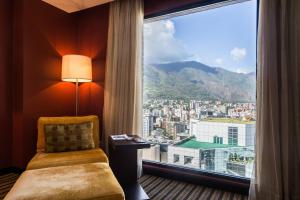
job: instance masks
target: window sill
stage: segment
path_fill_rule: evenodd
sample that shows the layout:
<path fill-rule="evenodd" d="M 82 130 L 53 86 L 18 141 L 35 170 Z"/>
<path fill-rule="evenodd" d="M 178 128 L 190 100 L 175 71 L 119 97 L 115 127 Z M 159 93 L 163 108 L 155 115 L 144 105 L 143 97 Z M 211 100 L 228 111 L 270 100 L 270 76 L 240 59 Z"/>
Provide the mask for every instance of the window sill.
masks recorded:
<path fill-rule="evenodd" d="M 143 173 L 150 174 L 163 177 L 191 183 L 200 185 L 204 185 L 206 186 L 229 191 L 246 195 L 248 195 L 249 188 L 250 184 L 250 179 L 248 178 L 232 176 L 228 175 L 205 171 L 184 167 L 178 166 L 162 163 L 151 161 L 143 160 Z"/>

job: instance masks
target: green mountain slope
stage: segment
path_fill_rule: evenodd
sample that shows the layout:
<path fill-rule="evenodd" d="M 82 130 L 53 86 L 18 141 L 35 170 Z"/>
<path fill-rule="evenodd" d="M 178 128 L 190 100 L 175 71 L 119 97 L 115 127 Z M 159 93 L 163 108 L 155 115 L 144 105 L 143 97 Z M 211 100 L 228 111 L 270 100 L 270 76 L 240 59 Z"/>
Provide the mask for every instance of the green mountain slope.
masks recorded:
<path fill-rule="evenodd" d="M 255 102 L 255 94 L 256 84 L 255 80 L 256 78 L 254 73 L 245 74 L 232 72 L 221 68 L 214 68 L 195 61 L 188 61 L 186 62 L 180 62 L 164 64 L 152 64 L 144 67 L 144 98 L 147 99 L 155 98 L 174 99 L 188 99 L 211 100 L 220 100 L 228 102 Z"/>

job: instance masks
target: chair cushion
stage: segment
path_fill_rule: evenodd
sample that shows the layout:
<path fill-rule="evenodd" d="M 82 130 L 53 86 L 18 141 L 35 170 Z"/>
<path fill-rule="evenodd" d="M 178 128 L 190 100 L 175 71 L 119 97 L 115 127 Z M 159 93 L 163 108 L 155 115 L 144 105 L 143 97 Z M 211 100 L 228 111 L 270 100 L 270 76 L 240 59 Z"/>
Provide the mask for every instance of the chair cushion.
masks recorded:
<path fill-rule="evenodd" d="M 48 153 L 38 152 L 31 160 L 28 164 L 27 166 L 27 170 L 43 168 L 60 166 L 64 166 L 78 164 L 101 162 L 108 163 L 108 159 L 106 155 L 103 151 L 102 149 L 98 148 L 89 150 L 73 151 L 68 152 L 52 153 Z"/>
<path fill-rule="evenodd" d="M 100 142 L 99 137 L 99 124 L 98 117 L 94 115 L 90 115 L 92 116 L 69 117 L 40 117 L 38 121 L 38 135 L 37 148 L 37 152 L 44 152 L 45 150 L 45 133 L 44 131 L 45 125 L 54 124 L 78 124 L 86 122 L 92 122 L 93 124 L 93 139 L 95 146 L 95 147 L 99 147 Z"/>
<path fill-rule="evenodd" d="M 44 126 L 45 137 L 45 141 L 46 145 L 45 152 L 49 153 L 56 152 L 60 152 L 73 151 L 91 149 L 95 148 L 93 137 L 93 122 L 85 122 L 78 124 L 48 124 Z"/>
<path fill-rule="evenodd" d="M 124 192 L 116 179 L 107 163 L 92 163 L 88 164 L 83 164 L 79 165 L 55 167 L 33 170 L 28 170 L 23 173 L 5 198 L 5 200 L 48 200 L 52 199 L 59 200 L 124 200 Z"/>

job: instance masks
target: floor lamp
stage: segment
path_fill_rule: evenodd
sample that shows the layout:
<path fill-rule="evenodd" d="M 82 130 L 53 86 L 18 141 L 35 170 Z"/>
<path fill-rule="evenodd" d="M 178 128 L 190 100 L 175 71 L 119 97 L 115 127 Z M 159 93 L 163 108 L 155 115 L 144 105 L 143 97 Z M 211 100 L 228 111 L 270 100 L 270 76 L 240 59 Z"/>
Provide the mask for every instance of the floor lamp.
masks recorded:
<path fill-rule="evenodd" d="M 79 91 L 78 90 L 78 84 L 82 82 L 91 82 L 92 80 L 92 62 L 91 58 L 86 56 L 80 55 L 64 55 L 62 58 L 62 80 L 68 82 L 72 82 L 76 83 L 76 117 L 78 114 L 78 102 L 79 104 L 78 95 Z"/>

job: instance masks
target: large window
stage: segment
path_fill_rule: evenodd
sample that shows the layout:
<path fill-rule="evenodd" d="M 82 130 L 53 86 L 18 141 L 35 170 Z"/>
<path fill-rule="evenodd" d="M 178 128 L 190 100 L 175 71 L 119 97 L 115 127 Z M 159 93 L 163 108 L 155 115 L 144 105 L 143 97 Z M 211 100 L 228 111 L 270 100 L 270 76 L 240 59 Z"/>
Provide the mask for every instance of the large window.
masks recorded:
<path fill-rule="evenodd" d="M 223 138 L 222 137 L 214 136 L 214 143 L 221 144 L 223 144 Z"/>
<path fill-rule="evenodd" d="M 152 147 L 143 151 L 143 159 L 185 167 L 237 176 L 250 177 L 252 173 L 253 161 L 255 156 L 254 151 L 255 124 L 256 118 L 256 1 L 252 0 L 225 6 L 197 12 L 186 12 L 171 18 L 151 19 L 144 23 L 144 56 L 143 79 L 143 137 L 151 143 Z"/>
<path fill-rule="evenodd" d="M 238 145 L 238 127 L 228 127 L 228 144 L 231 145 L 236 145 L 234 146 Z"/>

